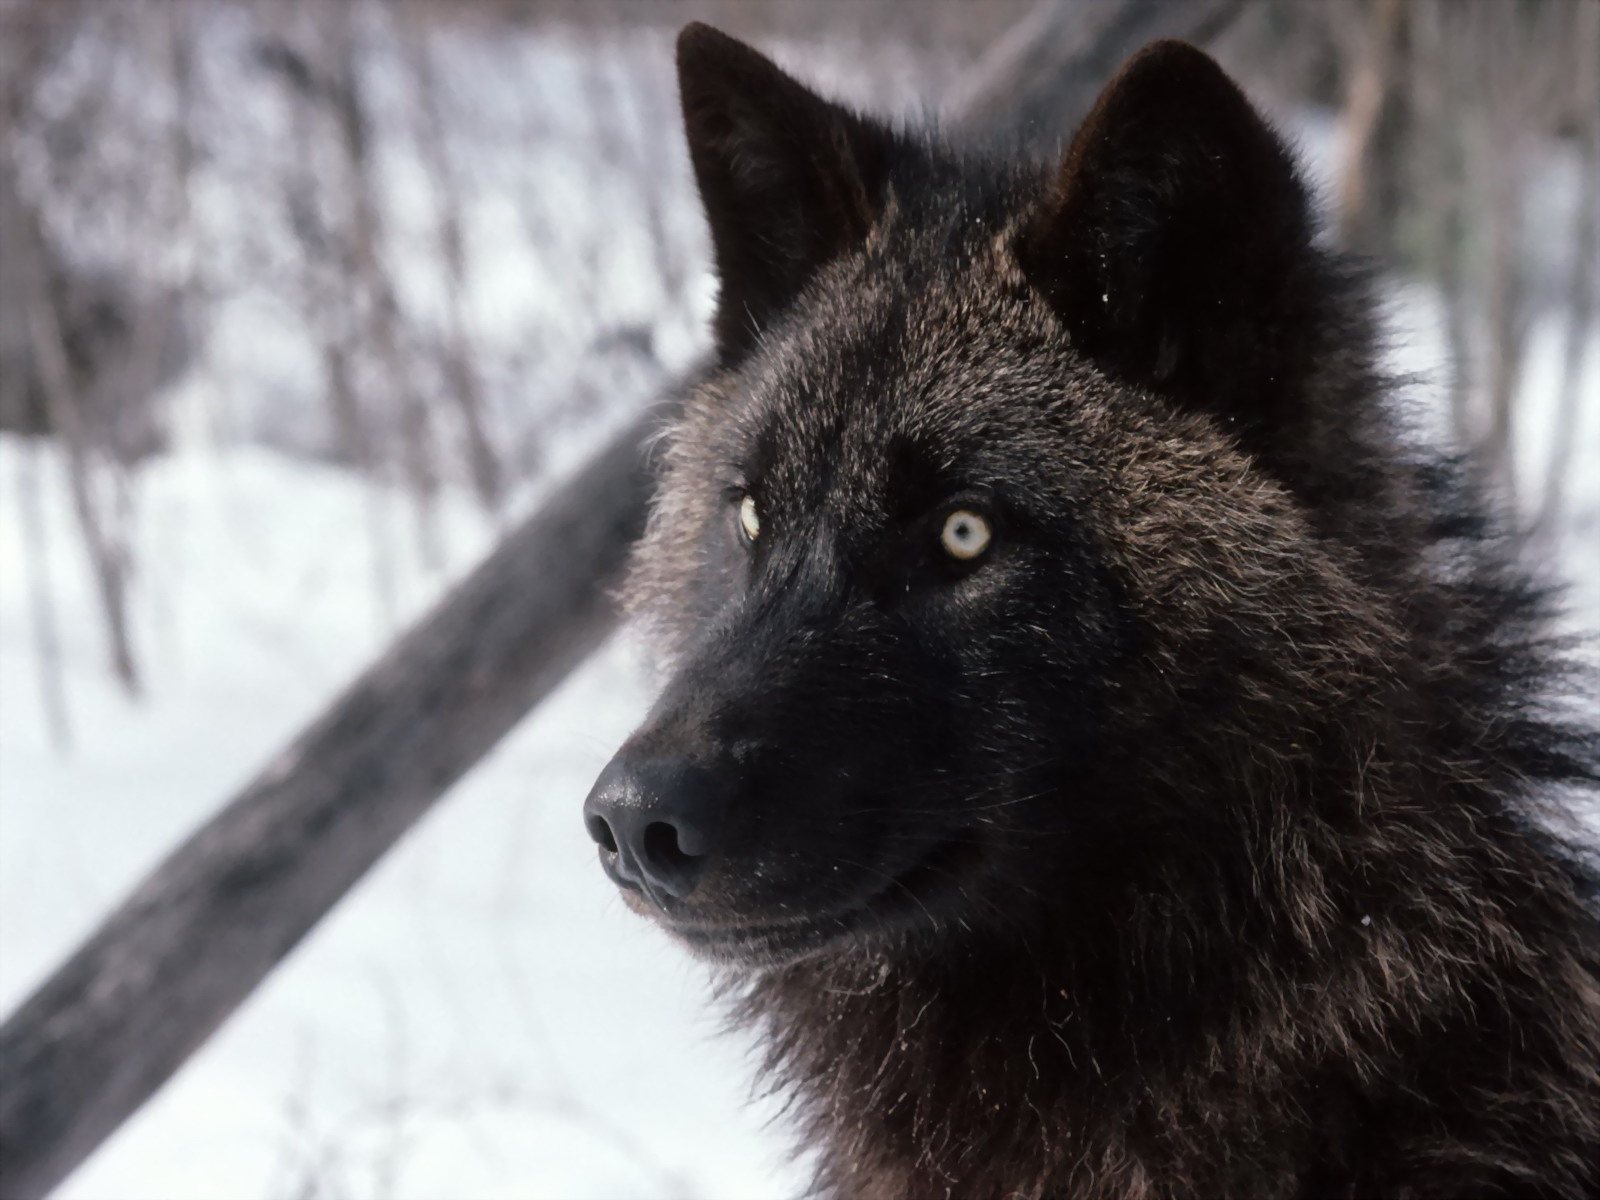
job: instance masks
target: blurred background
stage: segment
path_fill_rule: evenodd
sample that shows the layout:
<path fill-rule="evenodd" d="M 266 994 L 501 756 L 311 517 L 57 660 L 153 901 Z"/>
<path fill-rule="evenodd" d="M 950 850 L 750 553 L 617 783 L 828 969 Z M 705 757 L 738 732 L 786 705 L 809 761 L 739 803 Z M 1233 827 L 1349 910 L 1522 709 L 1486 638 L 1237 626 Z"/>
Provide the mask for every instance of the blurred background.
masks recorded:
<path fill-rule="evenodd" d="M 1047 15 L 1066 36 L 1130 16 L 1184 30 L 1202 1 L 579 0 L 0 0 L 0 1013 L 14 1010 L 139 880 L 565 477 L 698 360 L 713 297 L 704 231 L 679 133 L 671 38 L 686 20 L 703 19 L 750 40 L 832 96 L 913 122 L 946 114 Z M 774 1103 L 753 1097 L 749 1044 L 719 1035 L 706 975 L 624 910 L 598 869 L 578 815 L 582 795 L 649 699 L 641 653 L 624 634 L 590 659 L 380 863 L 216 1037 L 63 1187 L 67 1197 L 788 1197 L 802 1189 Z M 1400 400 L 1420 433 L 1478 457 L 1543 572 L 1570 580 L 1571 628 L 1600 629 L 1600 9 L 1595 0 L 1210 0 L 1205 44 L 1298 144 L 1324 201 L 1329 239 L 1371 256 L 1380 268 Z M 1023 137 L 1047 154 L 1072 131 L 1036 121 Z"/>

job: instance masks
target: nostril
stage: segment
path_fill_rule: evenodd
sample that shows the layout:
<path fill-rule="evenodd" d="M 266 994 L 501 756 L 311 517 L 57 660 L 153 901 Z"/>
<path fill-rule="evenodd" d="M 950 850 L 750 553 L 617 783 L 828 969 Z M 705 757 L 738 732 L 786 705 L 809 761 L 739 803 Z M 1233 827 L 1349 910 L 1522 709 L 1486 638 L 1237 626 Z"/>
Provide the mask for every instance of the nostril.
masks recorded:
<path fill-rule="evenodd" d="M 592 814 L 586 820 L 586 826 L 591 837 L 606 853 L 616 853 L 618 849 L 616 838 L 608 822 L 602 817 L 596 814 Z"/>
<path fill-rule="evenodd" d="M 643 847 L 647 861 L 675 872 L 691 865 L 692 860 L 697 857 L 684 851 L 681 847 L 677 827 L 665 822 L 653 822 L 647 826 L 644 832 Z"/>
<path fill-rule="evenodd" d="M 643 891 L 660 907 L 689 896 L 721 855 L 721 826 L 727 780 L 723 775 L 678 759 L 634 759 L 620 754 L 602 773 L 584 803 L 584 823 L 591 839 L 600 847 L 600 863 L 609 877 L 620 887 Z"/>

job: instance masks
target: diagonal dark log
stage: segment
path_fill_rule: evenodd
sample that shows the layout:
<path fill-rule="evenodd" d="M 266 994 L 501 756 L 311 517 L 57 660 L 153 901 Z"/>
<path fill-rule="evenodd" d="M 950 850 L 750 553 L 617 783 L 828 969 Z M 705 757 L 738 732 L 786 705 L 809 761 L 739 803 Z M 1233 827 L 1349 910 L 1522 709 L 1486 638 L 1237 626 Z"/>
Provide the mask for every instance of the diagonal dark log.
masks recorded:
<path fill-rule="evenodd" d="M 642 529 L 652 484 L 643 448 L 671 400 L 642 415 L 392 647 L 252 783 L 170 856 L 0 1029 L 0 1198 L 30 1200 L 47 1194 L 166 1081 L 385 851 L 609 634 L 616 620 L 612 600 L 631 544 Z M 1110 69 L 1150 36 L 1205 37 L 1226 22 L 1239 0 L 1103 0 L 1083 28 L 1084 5 L 1047 3 L 974 67 L 946 121 L 956 133 L 1009 135 L 1019 129 L 1018 115 L 1053 142 L 1065 134 Z"/>

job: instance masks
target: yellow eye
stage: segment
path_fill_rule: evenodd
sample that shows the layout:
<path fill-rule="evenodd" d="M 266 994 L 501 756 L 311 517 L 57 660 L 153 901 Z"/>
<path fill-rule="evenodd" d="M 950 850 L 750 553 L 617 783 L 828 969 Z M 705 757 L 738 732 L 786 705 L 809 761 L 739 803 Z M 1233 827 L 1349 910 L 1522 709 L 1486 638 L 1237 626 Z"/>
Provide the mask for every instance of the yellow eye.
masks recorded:
<path fill-rule="evenodd" d="M 975 559 L 987 549 L 992 539 L 992 530 L 988 521 L 982 516 L 970 510 L 957 509 L 946 518 L 941 531 L 941 543 L 945 551 L 953 558 L 965 561 Z"/>
<path fill-rule="evenodd" d="M 753 542 L 758 539 L 761 529 L 761 524 L 759 512 L 754 497 L 746 494 L 740 502 L 739 513 L 739 518 L 741 529 L 749 541 Z"/>

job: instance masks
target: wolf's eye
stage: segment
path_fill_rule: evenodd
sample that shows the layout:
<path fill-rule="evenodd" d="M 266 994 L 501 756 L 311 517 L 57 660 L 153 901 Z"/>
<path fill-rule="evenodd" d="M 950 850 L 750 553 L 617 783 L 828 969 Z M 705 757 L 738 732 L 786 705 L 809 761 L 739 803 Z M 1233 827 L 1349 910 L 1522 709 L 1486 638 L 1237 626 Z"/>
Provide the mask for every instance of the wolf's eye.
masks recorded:
<path fill-rule="evenodd" d="M 987 519 L 975 512 L 965 509 L 957 509 L 947 516 L 941 529 L 941 543 L 945 551 L 953 558 L 964 561 L 970 561 L 983 554 L 992 541 L 992 529 Z"/>
<path fill-rule="evenodd" d="M 761 529 L 761 523 L 760 516 L 756 502 L 753 496 L 747 494 L 741 499 L 739 507 L 739 520 L 741 529 L 745 537 L 752 543 L 758 539 Z"/>

